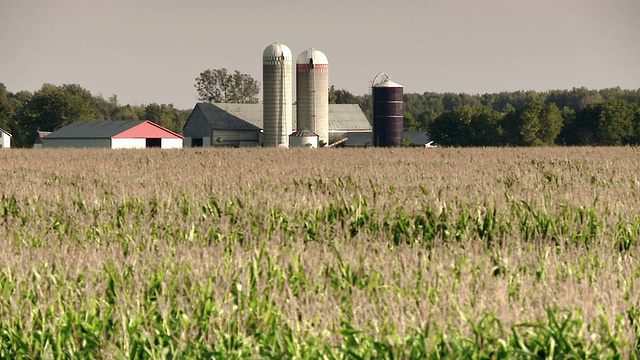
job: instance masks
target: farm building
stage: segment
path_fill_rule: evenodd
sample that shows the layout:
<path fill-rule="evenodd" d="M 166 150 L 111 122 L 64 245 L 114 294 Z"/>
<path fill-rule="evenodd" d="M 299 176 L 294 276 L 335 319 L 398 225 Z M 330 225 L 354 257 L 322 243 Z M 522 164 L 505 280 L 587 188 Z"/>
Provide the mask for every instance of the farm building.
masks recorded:
<path fill-rule="evenodd" d="M 147 148 L 151 147 L 164 148 L 183 148 L 183 137 L 150 121 L 77 121 L 49 134 L 41 139 L 44 148 L 55 148 L 68 147 L 83 148 L 87 147 L 120 149 L 129 148 Z"/>
<path fill-rule="evenodd" d="M 343 146 L 348 147 L 366 147 L 373 146 L 373 136 L 372 132 L 350 132 L 342 134 L 342 137 L 348 139 Z M 403 136 L 402 143 L 411 147 L 424 147 L 432 143 L 427 133 L 423 131 L 403 131 L 402 136 Z"/>
<path fill-rule="evenodd" d="M 258 146 L 262 144 L 263 116 L 263 104 L 209 103 L 197 103 L 183 128 L 183 133 L 185 137 L 185 147 L 191 147 L 228 146 L 233 147 Z M 341 134 L 347 132 L 370 132 L 372 128 L 359 106 L 352 104 L 329 104 L 329 134 Z M 296 131 L 296 110 L 294 104 L 293 115 L 293 131 Z"/>
<path fill-rule="evenodd" d="M 37 131 L 36 139 L 35 139 L 33 147 L 36 148 L 42 148 L 43 144 L 42 139 L 46 136 L 50 134 L 51 134 L 51 132 L 43 131 Z"/>
<path fill-rule="evenodd" d="M 12 135 L 8 132 L 0 128 L 0 149 L 4 149 L 9 148 L 11 147 L 11 143 Z"/>

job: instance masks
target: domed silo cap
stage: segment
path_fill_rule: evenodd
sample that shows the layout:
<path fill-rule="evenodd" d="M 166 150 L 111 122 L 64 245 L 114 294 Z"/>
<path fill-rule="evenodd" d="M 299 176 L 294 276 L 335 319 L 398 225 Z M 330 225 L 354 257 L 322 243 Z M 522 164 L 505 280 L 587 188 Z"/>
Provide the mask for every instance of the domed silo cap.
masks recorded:
<path fill-rule="evenodd" d="M 386 80 L 382 82 L 377 84 L 374 84 L 373 87 L 380 87 L 399 88 L 403 88 L 403 85 L 396 83 L 390 80 Z"/>
<path fill-rule="evenodd" d="M 328 59 L 324 53 L 314 48 L 311 48 L 304 51 L 299 55 L 297 59 L 296 64 L 312 64 L 317 65 L 321 64 L 328 65 Z"/>
<path fill-rule="evenodd" d="M 292 53 L 290 49 L 286 45 L 278 43 L 274 43 L 269 45 L 264 49 L 263 53 L 263 57 L 278 57 L 292 58 Z"/>

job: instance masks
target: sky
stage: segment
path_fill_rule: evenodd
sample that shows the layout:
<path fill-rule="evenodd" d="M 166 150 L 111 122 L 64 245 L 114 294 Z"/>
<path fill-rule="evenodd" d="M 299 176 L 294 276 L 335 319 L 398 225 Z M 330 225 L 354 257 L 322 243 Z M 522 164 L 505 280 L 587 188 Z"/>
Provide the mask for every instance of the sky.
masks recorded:
<path fill-rule="evenodd" d="M 246 73 L 262 83 L 262 50 L 272 42 L 287 44 L 296 58 L 303 50 L 313 47 L 325 53 L 329 61 L 329 83 L 358 95 L 368 94 L 371 81 L 381 71 L 405 87 L 405 93 L 446 92 L 477 94 L 506 91 L 568 89 L 579 87 L 598 89 L 618 86 L 625 89 L 640 89 L 640 0 L 326 0 L 322 1 L 290 0 L 0 0 L 0 80 L 10 92 L 39 90 L 43 84 L 77 84 L 106 99 L 116 94 L 120 104 L 139 105 L 153 103 L 171 104 L 180 109 L 191 109 L 197 101 L 195 78 L 205 69 L 225 68 Z"/>

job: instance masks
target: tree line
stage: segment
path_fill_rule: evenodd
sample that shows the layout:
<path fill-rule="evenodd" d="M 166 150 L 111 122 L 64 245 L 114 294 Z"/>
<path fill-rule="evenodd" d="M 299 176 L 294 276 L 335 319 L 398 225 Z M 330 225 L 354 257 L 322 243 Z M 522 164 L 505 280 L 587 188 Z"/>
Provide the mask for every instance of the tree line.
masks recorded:
<path fill-rule="evenodd" d="M 36 92 L 22 91 L 12 93 L 7 90 L 4 84 L 0 82 L 0 127 L 13 134 L 13 147 L 32 147 L 36 137 L 37 131 L 54 131 L 75 121 L 82 120 L 149 120 L 177 133 L 181 133 L 181 129 L 191 111 L 177 109 L 171 104 L 123 105 L 118 102 L 116 94 L 105 100 L 101 95 L 92 95 L 90 91 L 76 84 L 69 84 L 59 85 L 45 84 Z"/>
<path fill-rule="evenodd" d="M 529 146 L 552 145 L 640 145 L 640 90 L 627 90 L 616 88 L 592 90 L 583 87 L 569 90 L 504 92 L 478 95 L 426 92 L 422 94 L 413 93 L 404 95 L 404 131 L 425 131 L 437 143 L 444 146 Z M 31 147 L 38 131 L 54 131 L 77 120 L 150 120 L 179 134 L 191 111 L 177 109 L 171 104 L 123 105 L 118 102 L 116 94 L 106 99 L 76 84 L 55 85 L 45 84 L 35 92 L 21 91 L 12 93 L 0 82 L 0 127 L 12 133 L 14 147 Z M 219 101 L 256 102 L 260 84 L 245 74 L 220 70 L 204 70 L 196 80 L 195 86 L 201 101 Z M 347 104 L 358 104 L 370 120 L 372 103 L 370 95 L 355 95 L 344 89 L 336 89 L 332 86 L 329 90 L 330 103 Z"/>
<path fill-rule="evenodd" d="M 586 146 L 635 145 L 640 144 L 640 90 L 628 90 L 617 88 L 593 90 L 582 87 L 569 90 L 554 90 L 545 92 L 521 91 L 477 95 L 427 92 L 420 94 L 413 93 L 404 95 L 404 119 L 403 126 L 405 131 L 425 131 L 436 143 L 446 146 L 539 146 L 543 145 Z M 345 90 L 332 88 L 330 90 L 330 100 L 335 103 L 346 103 L 359 104 L 369 119 L 371 118 L 371 95 L 356 96 Z"/>

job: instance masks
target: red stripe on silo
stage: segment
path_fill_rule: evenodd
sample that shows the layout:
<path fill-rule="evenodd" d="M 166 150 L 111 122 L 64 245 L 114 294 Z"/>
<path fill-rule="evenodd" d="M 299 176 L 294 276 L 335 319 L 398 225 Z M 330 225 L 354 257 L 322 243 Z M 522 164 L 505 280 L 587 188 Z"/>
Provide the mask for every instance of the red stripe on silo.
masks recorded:
<path fill-rule="evenodd" d="M 328 64 L 318 64 L 314 65 L 310 64 L 296 64 L 296 71 L 299 72 L 327 72 L 328 70 Z"/>

